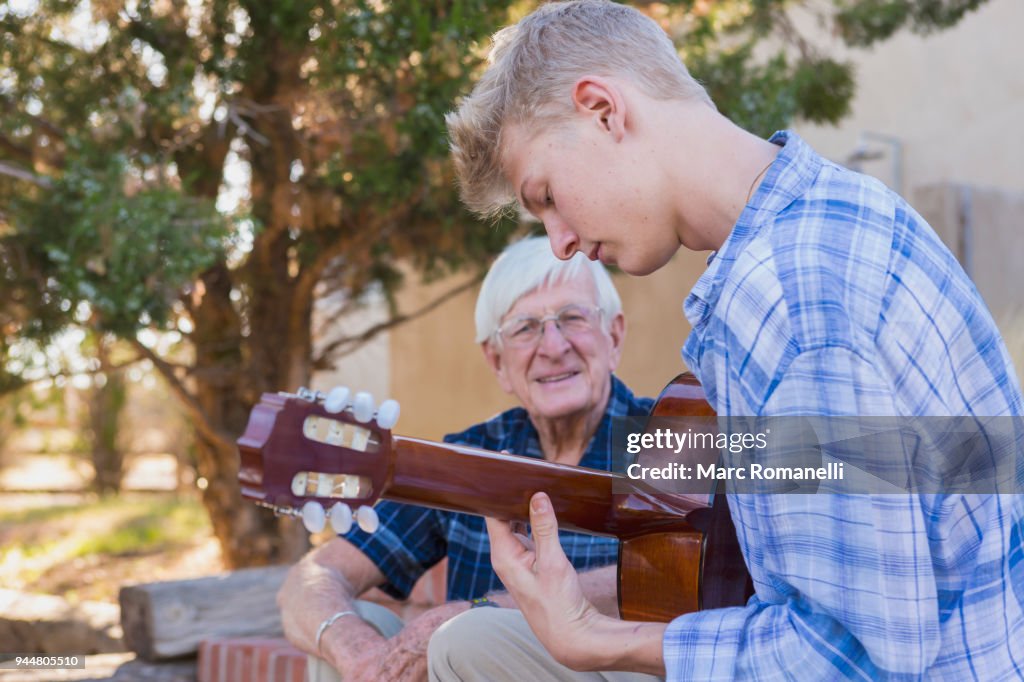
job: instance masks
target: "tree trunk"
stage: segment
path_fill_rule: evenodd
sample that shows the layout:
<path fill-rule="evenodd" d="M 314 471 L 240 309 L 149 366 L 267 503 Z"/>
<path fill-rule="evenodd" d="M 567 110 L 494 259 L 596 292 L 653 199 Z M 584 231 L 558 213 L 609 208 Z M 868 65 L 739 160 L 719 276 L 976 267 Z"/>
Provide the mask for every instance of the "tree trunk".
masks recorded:
<path fill-rule="evenodd" d="M 205 290 L 200 304 L 192 311 L 195 327 L 192 338 L 195 349 L 194 391 L 200 408 L 219 438 L 197 429 L 195 442 L 198 473 L 205 481 L 201 496 L 221 546 L 224 560 L 229 569 L 294 561 L 308 548 L 308 538 L 302 526 L 290 517 L 277 518 L 268 510 L 260 508 L 242 499 L 237 478 L 239 459 L 235 441 L 244 431 L 250 410 L 263 391 L 277 390 L 273 378 L 278 367 L 287 366 L 283 359 L 295 353 L 284 340 L 272 334 L 242 333 L 242 326 L 229 297 L 232 287 L 229 271 L 224 269 L 209 271 L 203 278 Z M 270 367 L 252 365 L 253 356 L 276 359 Z"/>
<path fill-rule="evenodd" d="M 255 109 L 249 122 L 261 141 L 247 145 L 252 177 L 250 189 L 251 214 L 261 226 L 243 266 L 231 271 L 225 263 L 206 272 L 191 306 L 194 328 L 191 338 L 195 351 L 192 392 L 212 431 L 197 432 L 195 445 L 199 475 L 207 480 L 202 496 L 229 567 L 235 568 L 296 560 L 309 547 L 307 533 L 294 518 L 275 518 L 272 513 L 241 499 L 237 476 L 239 462 L 235 440 L 244 432 L 249 412 L 264 391 L 295 390 L 310 379 L 312 293 L 298 290 L 300 263 L 294 231 L 306 226 L 293 213 L 300 199 L 298 186 L 290 179 L 293 163 L 307 153 L 291 121 L 297 105 L 289 99 L 301 92 L 299 75 L 301 60 L 272 40 L 266 58 L 268 76 L 242 95 L 264 105 Z M 220 185 L 221 174 L 208 173 L 204 190 L 212 198 Z M 245 292 L 244 319 L 231 299 L 233 290 L 236 296 Z M 254 26 L 266 18 L 253 17 Z"/>
<path fill-rule="evenodd" d="M 218 539 L 226 567 L 232 569 L 297 561 L 309 546 L 305 530 L 295 519 L 287 517 L 275 517 L 273 513 L 242 499 L 237 479 L 238 455 L 236 448 L 211 443 L 198 435 L 196 444 L 200 473 L 207 482 L 202 494 L 202 500 L 211 520 L 214 533 Z"/>
<path fill-rule="evenodd" d="M 94 468 L 93 489 L 102 496 L 115 494 L 119 491 L 123 475 L 123 464 L 124 454 L 119 442 L 120 428 L 120 419 L 126 400 L 126 383 L 123 369 L 114 369 L 110 356 L 111 339 L 105 335 L 99 335 L 97 342 L 97 356 L 101 368 L 100 383 L 93 389 L 88 406 L 91 430 L 92 461 Z"/>

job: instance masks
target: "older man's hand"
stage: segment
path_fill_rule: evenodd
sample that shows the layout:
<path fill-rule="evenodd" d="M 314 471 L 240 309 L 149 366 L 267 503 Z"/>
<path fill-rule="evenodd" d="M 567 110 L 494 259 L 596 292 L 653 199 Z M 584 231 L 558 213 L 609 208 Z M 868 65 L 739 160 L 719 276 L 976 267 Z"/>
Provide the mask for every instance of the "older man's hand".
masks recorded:
<path fill-rule="evenodd" d="M 449 602 L 428 611 L 413 619 L 394 637 L 376 643 L 364 649 L 355 658 L 347 660 L 334 658 L 331 663 L 340 671 L 345 682 L 377 682 L 381 680 L 427 680 L 427 648 L 431 635 L 442 624 L 459 613 L 468 610 L 468 602 Z"/>

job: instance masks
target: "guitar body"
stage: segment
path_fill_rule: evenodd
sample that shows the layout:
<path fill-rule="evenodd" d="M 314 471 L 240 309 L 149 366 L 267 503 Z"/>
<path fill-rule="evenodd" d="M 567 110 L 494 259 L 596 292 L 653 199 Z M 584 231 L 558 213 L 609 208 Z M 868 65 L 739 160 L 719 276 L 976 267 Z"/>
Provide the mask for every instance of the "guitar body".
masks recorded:
<path fill-rule="evenodd" d="M 680 615 L 700 610 L 743 605 L 753 593 L 753 586 L 740 550 L 724 494 L 716 494 L 702 515 L 698 510 L 689 515 L 694 528 L 623 538 L 620 542 L 618 569 L 619 607 L 621 616 L 628 620 L 667 622 Z M 709 426 L 713 424 L 715 412 L 707 402 L 700 384 L 692 374 L 684 373 L 676 377 L 661 393 L 651 413 L 651 418 L 697 418 Z M 642 454 L 637 460 L 642 465 L 656 465 L 663 462 L 647 462 Z M 695 459 L 708 463 L 708 452 Z M 687 457 L 672 458 L 685 461 Z"/>
<path fill-rule="evenodd" d="M 667 494 L 621 474 L 553 463 L 545 460 L 396 436 L 372 422 L 356 422 L 350 411 L 329 414 L 315 397 L 264 393 L 238 443 L 240 458 L 239 478 L 243 496 L 278 513 L 300 516 L 299 509 L 311 502 L 333 511 L 335 506 L 366 507 L 383 498 L 407 503 L 510 520 L 529 520 L 529 500 L 536 491 L 548 493 L 562 528 L 620 539 L 619 598 L 622 616 L 627 619 L 665 621 L 694 610 L 744 603 L 750 583 L 722 494 L 714 496 L 715 505 L 704 499 Z M 669 384 L 655 406 L 651 417 L 714 416 L 693 376 L 685 373 Z"/>

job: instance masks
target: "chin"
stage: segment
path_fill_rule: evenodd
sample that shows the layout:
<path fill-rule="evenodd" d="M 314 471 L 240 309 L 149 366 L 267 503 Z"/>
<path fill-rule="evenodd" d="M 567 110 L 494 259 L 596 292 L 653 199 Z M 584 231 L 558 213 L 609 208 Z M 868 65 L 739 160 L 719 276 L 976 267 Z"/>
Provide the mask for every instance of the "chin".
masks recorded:
<path fill-rule="evenodd" d="M 633 276 L 645 276 L 653 273 L 660 268 L 656 267 L 630 266 L 625 264 L 618 264 L 618 268 L 627 274 Z"/>
<path fill-rule="evenodd" d="M 656 271 L 661 266 L 643 262 L 639 263 L 635 262 L 629 259 L 627 259 L 621 262 L 615 263 L 616 267 L 628 274 L 632 276 L 646 276 Z"/>
<path fill-rule="evenodd" d="M 590 406 L 586 400 L 550 400 L 542 401 L 538 406 L 538 411 L 540 415 L 546 419 L 557 419 L 571 417 L 586 412 Z"/>
<path fill-rule="evenodd" d="M 675 251 L 671 251 L 665 254 L 658 254 L 650 255 L 635 260 L 627 258 L 617 264 L 620 269 L 630 275 L 635 276 L 644 276 L 652 274 L 666 265 L 675 253 Z"/>
<path fill-rule="evenodd" d="M 562 403 L 560 404 L 550 404 L 541 406 L 540 412 L 542 416 L 548 419 L 555 419 L 569 417 L 585 410 L 586 406 L 576 403 Z"/>

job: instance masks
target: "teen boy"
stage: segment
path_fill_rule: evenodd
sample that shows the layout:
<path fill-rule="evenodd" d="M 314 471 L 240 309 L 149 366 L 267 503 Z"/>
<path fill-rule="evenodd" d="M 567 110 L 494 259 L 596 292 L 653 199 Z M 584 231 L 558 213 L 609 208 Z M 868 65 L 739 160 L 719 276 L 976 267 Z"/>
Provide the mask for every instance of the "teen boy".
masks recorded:
<path fill-rule="evenodd" d="M 881 183 L 828 162 L 789 131 L 762 141 L 723 118 L 687 71 L 663 31 L 638 11 L 609 2 L 586 0 L 546 5 L 496 36 L 491 67 L 447 122 L 465 203 L 484 216 L 518 203 L 544 223 L 556 255 L 566 258 L 578 251 L 639 276 L 664 266 L 680 246 L 714 253 L 683 308 L 694 329 L 682 351 L 719 415 L 890 416 L 1021 415 L 1024 401 L 1001 337 L 972 283 L 923 218 Z M 533 546 L 523 546 L 506 523 L 489 520 L 493 565 L 541 642 L 562 662 L 577 670 L 639 670 L 682 680 L 879 678 L 1020 679 L 1024 672 L 1024 495 L 905 494 L 877 495 L 729 495 L 730 510 L 757 593 L 746 606 L 686 614 L 667 624 L 621 622 L 597 613 L 585 599 L 557 541 L 556 522 L 545 494 L 532 498 Z M 431 661 L 432 674 L 438 679 L 514 678 L 514 671 L 487 670 L 485 649 L 472 661 Z"/>

